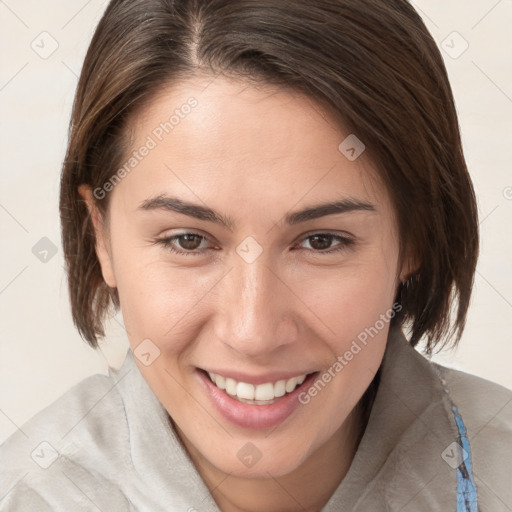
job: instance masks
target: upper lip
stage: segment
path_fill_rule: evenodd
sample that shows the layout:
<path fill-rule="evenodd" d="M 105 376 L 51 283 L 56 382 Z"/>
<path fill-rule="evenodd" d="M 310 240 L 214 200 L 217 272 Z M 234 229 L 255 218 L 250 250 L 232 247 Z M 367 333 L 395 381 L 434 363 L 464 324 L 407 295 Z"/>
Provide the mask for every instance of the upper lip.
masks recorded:
<path fill-rule="evenodd" d="M 255 385 L 267 383 L 274 383 L 281 380 L 286 380 L 303 375 L 308 375 L 315 372 L 314 370 L 298 371 L 275 371 L 257 375 L 251 375 L 231 370 L 227 370 L 210 368 L 199 368 L 207 372 L 216 374 L 224 377 L 233 379 L 238 382 L 242 382 Z"/>

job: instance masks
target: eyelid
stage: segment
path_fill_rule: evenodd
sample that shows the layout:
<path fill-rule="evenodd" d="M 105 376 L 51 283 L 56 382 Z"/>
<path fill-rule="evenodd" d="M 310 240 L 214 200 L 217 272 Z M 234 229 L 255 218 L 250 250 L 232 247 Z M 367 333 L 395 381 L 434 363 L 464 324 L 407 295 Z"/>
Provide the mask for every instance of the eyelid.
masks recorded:
<path fill-rule="evenodd" d="M 328 231 L 314 231 L 301 236 L 295 245 L 299 245 L 303 242 L 316 235 L 323 235 L 332 237 L 334 240 L 338 240 L 338 244 L 331 248 L 323 250 L 317 250 L 305 248 L 305 250 L 315 256 L 325 255 L 343 251 L 354 247 L 356 243 L 356 240 L 354 236 L 344 232 L 342 234 Z"/>
<path fill-rule="evenodd" d="M 162 235 L 156 237 L 154 241 L 156 242 L 161 241 L 166 241 L 178 238 L 178 237 L 188 235 L 194 235 L 199 237 L 212 243 L 215 243 L 215 238 L 199 230 L 191 228 L 189 229 L 185 228 L 178 231 L 167 234 L 166 233 L 170 230 L 164 231 Z"/>
<path fill-rule="evenodd" d="M 158 237 L 152 241 L 156 244 L 162 244 L 166 247 L 170 248 L 173 242 L 180 237 L 187 235 L 192 235 L 200 237 L 202 239 L 201 243 L 205 241 L 212 243 L 212 241 L 210 237 L 202 233 L 202 232 L 190 229 L 186 230 L 186 229 L 181 232 L 171 234 Z M 198 250 L 194 250 L 188 251 L 181 249 L 177 246 L 175 251 L 171 249 L 173 253 L 174 252 L 179 252 L 187 254 L 202 254 L 206 249 Z"/>
<path fill-rule="evenodd" d="M 317 235 L 327 235 L 329 236 L 353 240 L 355 241 L 355 237 L 351 234 L 345 231 L 327 230 L 313 230 L 300 235 L 296 240 L 301 241 L 310 237 Z"/>

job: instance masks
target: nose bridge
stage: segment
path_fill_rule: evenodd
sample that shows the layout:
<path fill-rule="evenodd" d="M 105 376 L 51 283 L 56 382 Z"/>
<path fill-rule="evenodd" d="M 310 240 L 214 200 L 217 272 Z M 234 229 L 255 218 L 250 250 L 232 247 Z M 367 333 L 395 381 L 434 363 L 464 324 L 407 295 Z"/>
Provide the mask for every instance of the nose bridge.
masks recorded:
<path fill-rule="evenodd" d="M 266 258 L 261 256 L 250 264 L 241 258 L 234 262 L 234 267 L 223 284 L 222 300 L 224 301 L 220 336 L 223 342 L 235 350 L 252 357 L 267 354 L 276 348 L 288 342 L 293 334 L 287 325 L 290 319 L 286 317 L 286 304 L 290 302 L 283 295 L 285 288 L 270 269 Z"/>

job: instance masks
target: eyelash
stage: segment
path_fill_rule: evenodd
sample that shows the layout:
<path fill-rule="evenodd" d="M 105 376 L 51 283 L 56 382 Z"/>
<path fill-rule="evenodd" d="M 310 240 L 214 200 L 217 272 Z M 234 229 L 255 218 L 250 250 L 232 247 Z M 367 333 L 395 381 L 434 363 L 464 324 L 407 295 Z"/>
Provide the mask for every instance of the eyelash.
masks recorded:
<path fill-rule="evenodd" d="M 197 256 L 203 254 L 204 250 L 200 251 L 196 250 L 192 251 L 186 251 L 178 249 L 173 245 L 173 242 L 186 235 L 194 235 L 206 240 L 208 239 L 204 236 L 194 232 L 187 232 L 155 240 L 154 242 L 162 246 L 171 252 L 179 255 L 190 256 Z M 315 232 L 317 233 L 310 234 L 302 239 L 301 242 L 318 235 L 326 235 L 332 237 L 332 239 L 341 242 L 339 245 L 332 249 L 324 250 L 323 251 L 311 249 L 306 249 L 306 250 L 314 253 L 320 255 L 337 253 L 350 248 L 355 244 L 355 240 L 345 237 L 326 232 Z"/>

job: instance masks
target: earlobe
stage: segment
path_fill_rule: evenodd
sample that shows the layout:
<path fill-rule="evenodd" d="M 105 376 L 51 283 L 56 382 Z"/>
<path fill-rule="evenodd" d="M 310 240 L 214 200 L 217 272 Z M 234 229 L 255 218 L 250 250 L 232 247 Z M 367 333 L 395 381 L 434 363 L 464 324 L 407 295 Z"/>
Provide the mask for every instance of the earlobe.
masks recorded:
<path fill-rule="evenodd" d="M 95 249 L 100 265 L 104 281 L 111 288 L 116 288 L 116 283 L 113 268 L 111 252 L 109 249 L 109 242 L 103 218 L 101 213 L 96 206 L 91 187 L 87 185 L 79 185 L 78 190 L 79 194 L 86 204 L 93 225 L 95 238 Z"/>
<path fill-rule="evenodd" d="M 403 264 L 400 270 L 399 277 L 399 284 L 404 284 L 415 274 L 419 271 L 421 264 L 420 260 L 417 255 L 413 254 L 410 248 L 407 252 L 407 255 Z"/>

